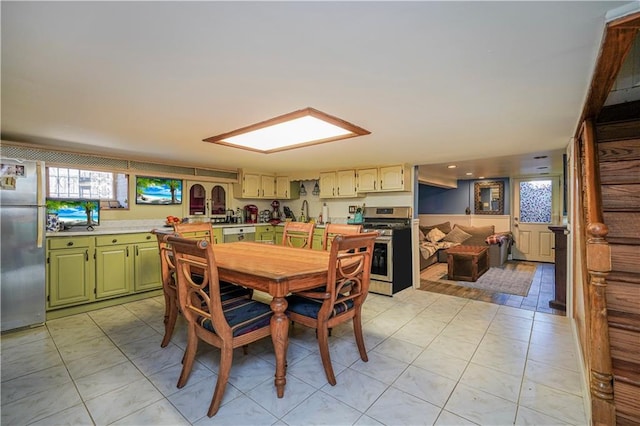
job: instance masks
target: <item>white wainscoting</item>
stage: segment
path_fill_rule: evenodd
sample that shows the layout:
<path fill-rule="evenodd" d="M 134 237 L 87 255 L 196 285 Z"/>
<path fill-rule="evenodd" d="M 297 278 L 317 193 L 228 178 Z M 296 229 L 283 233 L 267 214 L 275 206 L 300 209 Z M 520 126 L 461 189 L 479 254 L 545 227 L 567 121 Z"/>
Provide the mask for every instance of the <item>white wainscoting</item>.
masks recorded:
<path fill-rule="evenodd" d="M 420 225 L 425 226 L 438 224 L 449 221 L 452 227 L 456 224 L 463 226 L 476 226 L 476 227 L 493 225 L 495 228 L 495 232 L 506 232 L 511 231 L 511 215 L 475 215 L 453 214 L 419 214 L 419 221 Z"/>

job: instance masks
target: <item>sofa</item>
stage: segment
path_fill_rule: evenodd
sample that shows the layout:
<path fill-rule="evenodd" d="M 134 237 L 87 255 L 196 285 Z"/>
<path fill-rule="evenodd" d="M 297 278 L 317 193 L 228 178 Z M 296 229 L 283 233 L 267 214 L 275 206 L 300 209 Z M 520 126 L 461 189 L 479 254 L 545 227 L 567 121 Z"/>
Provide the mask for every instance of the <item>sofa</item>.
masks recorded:
<path fill-rule="evenodd" d="M 494 225 L 481 227 L 465 226 L 457 224 L 451 227 L 450 222 L 445 222 L 438 225 L 420 226 L 420 241 L 419 245 L 420 255 L 420 270 L 424 269 L 437 262 L 446 263 L 447 259 L 446 249 L 457 245 L 476 246 L 489 246 L 489 260 L 491 268 L 502 266 L 507 259 L 513 240 L 511 232 L 495 233 Z"/>

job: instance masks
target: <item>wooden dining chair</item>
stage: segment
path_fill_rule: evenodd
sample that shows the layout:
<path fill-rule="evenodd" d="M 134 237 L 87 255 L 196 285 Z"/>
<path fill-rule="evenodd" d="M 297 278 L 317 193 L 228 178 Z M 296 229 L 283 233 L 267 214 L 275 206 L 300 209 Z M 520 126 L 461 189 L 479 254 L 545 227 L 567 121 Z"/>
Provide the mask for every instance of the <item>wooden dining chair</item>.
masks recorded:
<path fill-rule="evenodd" d="M 151 232 L 156 235 L 159 249 L 163 294 L 165 302 L 165 309 L 164 320 L 165 332 L 161 343 L 161 347 L 166 347 L 169 343 L 174 330 L 178 314 L 178 310 L 177 289 L 175 279 L 175 266 L 173 262 L 173 254 L 166 240 L 171 234 L 153 229 Z"/>
<path fill-rule="evenodd" d="M 207 414 L 210 418 L 218 411 L 228 381 L 235 348 L 241 347 L 270 335 L 270 321 L 272 314 L 270 305 L 243 297 L 225 300 L 220 295 L 218 272 L 211 244 L 204 240 L 194 240 L 171 236 L 166 239 L 171 246 L 175 260 L 179 306 L 187 322 L 188 338 L 181 374 L 177 385 L 180 389 L 187 383 L 195 358 L 199 339 L 220 349 L 220 359 L 215 390 Z M 202 281 L 193 278 L 201 274 Z"/>
<path fill-rule="evenodd" d="M 363 225 L 359 224 L 332 224 L 330 223 L 325 225 L 323 237 L 322 242 L 322 249 L 327 250 L 330 248 L 331 242 L 335 236 L 340 235 L 347 235 L 358 234 L 362 232 Z"/>
<path fill-rule="evenodd" d="M 369 290 L 371 262 L 374 242 L 378 232 L 347 235 L 339 235 L 335 237 L 331 245 L 326 286 L 305 292 L 298 292 L 287 297 L 288 306 L 287 311 L 289 318 L 293 321 L 317 330 L 320 353 L 326 376 L 329 383 L 335 385 L 336 381 L 331 362 L 328 343 L 329 329 L 352 319 L 356 343 L 362 360 L 367 362 L 368 358 L 365 347 L 361 321 L 361 309 Z"/>
<path fill-rule="evenodd" d="M 173 225 L 175 232 L 179 235 L 185 238 L 198 239 L 204 239 L 212 244 L 216 243 L 213 233 L 213 229 L 210 222 L 193 223 L 189 222 L 187 223 L 178 223 Z"/>
<path fill-rule="evenodd" d="M 315 223 L 291 222 L 286 222 L 283 233 L 282 245 L 301 248 L 312 249 L 313 235 L 315 227 Z"/>
<path fill-rule="evenodd" d="M 161 343 L 161 347 L 166 347 L 170 341 L 174 331 L 179 311 L 179 306 L 177 298 L 177 291 L 175 281 L 175 268 L 172 251 L 165 239 L 172 234 L 165 231 L 152 230 L 158 240 L 161 268 L 161 273 L 163 285 L 163 293 L 165 301 L 165 313 L 164 318 L 165 332 Z M 203 239 L 212 244 L 214 243 L 213 233 L 212 228 L 210 223 L 187 223 L 183 224 L 174 224 L 174 233 L 182 237 L 194 239 Z M 225 300 L 240 297 L 251 299 L 253 295 L 253 290 L 227 282 L 220 282 L 220 291 L 221 297 Z M 194 279 L 199 279 L 199 276 L 194 276 Z"/>

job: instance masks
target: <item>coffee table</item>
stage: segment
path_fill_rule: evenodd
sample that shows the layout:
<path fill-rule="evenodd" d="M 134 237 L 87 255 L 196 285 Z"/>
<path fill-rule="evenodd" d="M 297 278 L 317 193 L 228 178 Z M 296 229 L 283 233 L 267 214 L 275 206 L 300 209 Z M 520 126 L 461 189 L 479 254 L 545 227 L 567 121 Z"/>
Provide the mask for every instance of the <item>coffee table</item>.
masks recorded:
<path fill-rule="evenodd" d="M 446 250 L 448 267 L 448 280 L 469 281 L 474 282 L 489 269 L 489 246 L 463 246 L 459 245 Z"/>

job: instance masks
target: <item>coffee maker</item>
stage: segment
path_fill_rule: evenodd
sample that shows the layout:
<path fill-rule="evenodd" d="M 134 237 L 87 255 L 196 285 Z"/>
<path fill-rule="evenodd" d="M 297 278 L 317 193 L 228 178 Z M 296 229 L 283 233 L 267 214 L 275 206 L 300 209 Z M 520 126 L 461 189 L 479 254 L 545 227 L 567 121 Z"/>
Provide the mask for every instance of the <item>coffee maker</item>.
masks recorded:
<path fill-rule="evenodd" d="M 258 221 L 258 207 L 255 205 L 247 205 L 244 207 L 245 213 L 245 222 L 248 223 L 257 223 Z"/>

